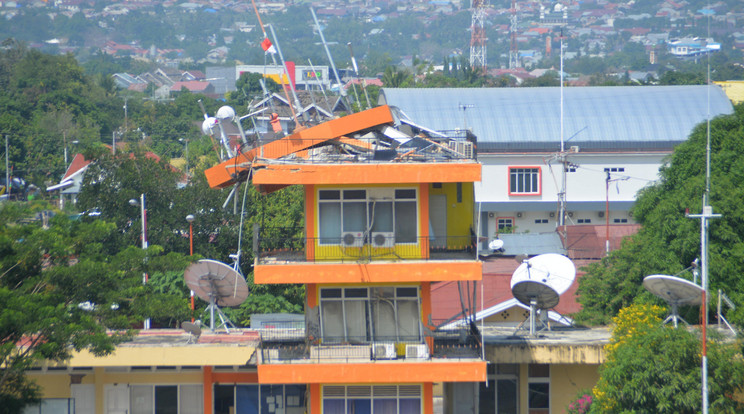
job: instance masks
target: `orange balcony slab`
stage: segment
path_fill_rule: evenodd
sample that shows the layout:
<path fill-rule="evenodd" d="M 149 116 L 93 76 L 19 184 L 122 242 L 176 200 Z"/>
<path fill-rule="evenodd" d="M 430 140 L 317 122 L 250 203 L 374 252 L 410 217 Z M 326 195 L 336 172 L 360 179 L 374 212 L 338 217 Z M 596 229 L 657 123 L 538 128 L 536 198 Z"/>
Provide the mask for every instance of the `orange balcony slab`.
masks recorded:
<path fill-rule="evenodd" d="M 258 374 L 259 384 L 335 384 L 410 383 L 443 382 L 486 382 L 486 361 L 453 360 L 446 361 L 399 362 L 395 361 L 367 363 L 294 364 L 274 364 L 258 366 Z"/>
<path fill-rule="evenodd" d="M 471 161 L 465 162 L 429 163 L 360 163 L 338 164 L 327 163 L 323 164 L 307 163 L 279 164 L 254 164 L 253 181 L 254 185 L 307 185 L 382 184 L 449 182 L 475 182 L 481 180 L 481 165 Z"/>
<path fill-rule="evenodd" d="M 418 261 L 374 263 L 290 263 L 284 264 L 258 265 L 254 266 L 254 282 L 258 284 L 304 283 L 329 284 L 362 283 L 391 283 L 482 280 L 482 262 L 473 260 L 471 261 Z"/>

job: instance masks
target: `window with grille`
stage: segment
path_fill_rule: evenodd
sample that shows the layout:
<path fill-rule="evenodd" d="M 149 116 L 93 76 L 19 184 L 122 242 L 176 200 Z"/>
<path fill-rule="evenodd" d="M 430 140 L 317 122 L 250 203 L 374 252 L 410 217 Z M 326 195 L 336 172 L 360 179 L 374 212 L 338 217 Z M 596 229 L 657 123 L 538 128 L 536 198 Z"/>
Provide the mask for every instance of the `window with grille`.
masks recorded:
<path fill-rule="evenodd" d="M 541 195 L 541 171 L 540 167 L 509 167 L 509 195 Z"/>

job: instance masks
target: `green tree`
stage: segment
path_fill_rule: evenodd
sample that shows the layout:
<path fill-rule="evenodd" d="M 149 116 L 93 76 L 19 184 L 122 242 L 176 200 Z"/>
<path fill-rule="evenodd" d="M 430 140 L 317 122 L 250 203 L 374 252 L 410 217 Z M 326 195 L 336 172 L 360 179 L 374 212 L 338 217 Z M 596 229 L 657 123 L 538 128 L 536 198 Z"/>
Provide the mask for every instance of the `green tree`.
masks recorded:
<path fill-rule="evenodd" d="M 394 66 L 389 66 L 385 68 L 382 78 L 382 82 L 385 87 L 393 88 L 406 87 L 410 86 L 412 80 L 412 76 L 407 70 L 395 68 Z"/>
<path fill-rule="evenodd" d="M 687 141 L 676 147 L 667 164 L 660 169 L 660 180 L 640 192 L 632 212 L 641 225 L 639 232 L 626 240 L 620 249 L 612 252 L 601 261 L 588 266 L 586 275 L 579 280 L 578 299 L 583 308 L 576 316 L 579 321 L 587 323 L 605 323 L 621 309 L 638 300 L 652 300 L 650 295 L 642 287 L 642 278 L 653 273 L 676 274 L 686 268 L 700 253 L 700 223 L 685 217 L 685 210 L 695 213 L 701 210 L 701 200 L 705 187 L 705 152 L 707 137 L 705 123 L 696 127 Z M 744 208 L 740 201 L 744 196 L 744 189 L 740 184 L 744 178 L 744 154 L 740 151 L 741 139 L 744 134 L 744 104 L 734 107 L 734 114 L 716 118 L 711 121 L 711 188 L 710 203 L 723 217 L 711 222 L 709 236 L 709 276 L 711 293 L 721 289 L 738 304 L 744 300 L 744 280 L 737 276 L 744 271 Z M 739 308 L 727 316 L 735 323 L 744 322 L 744 311 Z M 690 316 L 695 319 L 695 311 Z"/>
<path fill-rule="evenodd" d="M 616 318 L 611 340 L 606 349 L 606 361 L 600 368 L 600 378 L 593 391 L 594 397 L 591 408 L 591 413 L 698 413 L 702 403 L 700 386 L 701 378 L 700 338 L 694 333 L 684 329 L 677 329 L 661 324 L 662 309 L 658 307 L 634 305 L 623 309 Z M 713 413 L 738 413 L 744 408 L 733 396 L 741 390 L 741 385 L 744 380 L 744 363 L 739 345 L 715 341 L 708 343 L 709 393 L 709 405 Z"/>

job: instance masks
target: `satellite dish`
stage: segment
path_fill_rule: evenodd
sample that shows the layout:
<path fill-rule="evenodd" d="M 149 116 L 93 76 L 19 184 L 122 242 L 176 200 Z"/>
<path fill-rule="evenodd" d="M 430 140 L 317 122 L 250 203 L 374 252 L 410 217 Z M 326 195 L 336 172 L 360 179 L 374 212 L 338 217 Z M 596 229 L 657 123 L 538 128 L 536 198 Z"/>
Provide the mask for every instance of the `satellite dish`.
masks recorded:
<path fill-rule="evenodd" d="M 219 121 L 215 118 L 213 117 L 208 117 L 203 121 L 202 126 L 202 132 L 206 135 L 212 135 L 212 127 L 216 125 Z"/>
<path fill-rule="evenodd" d="M 495 239 L 491 241 L 490 241 L 488 245 L 489 249 L 493 251 L 498 251 L 502 249 L 504 245 L 504 241 L 500 239 Z"/>
<path fill-rule="evenodd" d="M 197 320 L 196 322 L 190 322 L 186 321 L 181 324 L 182 329 L 189 333 L 189 339 L 187 343 L 189 343 L 193 340 L 198 341 L 198 339 L 201 334 L 201 321 Z"/>
<path fill-rule="evenodd" d="M 686 321 L 679 316 L 678 311 L 678 306 L 693 306 L 702 304 L 703 289 L 698 285 L 690 281 L 675 276 L 663 275 L 651 275 L 644 278 L 643 285 L 646 289 L 669 304 L 671 308 L 671 314 L 665 319 L 663 323 L 672 322 L 676 328 L 679 320 L 688 325 Z"/>
<path fill-rule="evenodd" d="M 536 256 L 530 259 L 521 256 L 517 258 L 522 263 L 513 273 L 511 281 L 511 288 L 513 296 L 521 303 L 530 307 L 530 315 L 528 319 L 530 326 L 530 335 L 535 336 L 538 312 L 553 308 L 558 305 L 560 296 L 568 290 L 575 279 L 576 271 L 573 262 L 568 258 L 560 254 L 551 253 Z M 543 316 L 540 327 L 550 329 Z M 517 331 L 521 329 L 526 321 L 520 324 Z"/>
<path fill-rule="evenodd" d="M 234 119 L 236 114 L 234 109 L 230 106 L 225 105 L 219 108 L 216 114 L 216 118 L 223 120 L 230 120 Z"/>
<path fill-rule="evenodd" d="M 248 288 L 245 280 L 239 272 L 231 267 L 221 262 L 208 259 L 202 259 L 188 266 L 184 274 L 184 278 L 189 288 L 201 299 L 209 302 L 210 316 L 210 329 L 214 331 L 214 313 L 217 312 L 225 328 L 229 333 L 228 325 L 234 326 L 218 307 L 223 306 L 233 307 L 238 306 L 245 301 L 248 295 Z"/>

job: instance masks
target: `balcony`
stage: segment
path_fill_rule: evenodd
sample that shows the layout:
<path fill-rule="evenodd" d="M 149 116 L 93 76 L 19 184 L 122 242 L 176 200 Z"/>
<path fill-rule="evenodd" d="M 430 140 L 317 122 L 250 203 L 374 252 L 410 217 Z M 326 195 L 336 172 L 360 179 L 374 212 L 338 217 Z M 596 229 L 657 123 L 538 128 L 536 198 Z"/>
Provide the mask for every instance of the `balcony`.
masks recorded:
<path fill-rule="evenodd" d="M 304 229 L 290 228 L 271 228 L 261 229 L 255 228 L 254 233 L 254 247 L 258 265 L 265 265 L 310 262 L 337 263 L 351 263 L 385 261 L 390 262 L 444 260 L 477 261 L 475 236 L 470 234 L 434 238 L 428 237 L 413 237 L 406 240 L 396 239 L 392 233 L 346 233 L 344 237 L 328 238 L 307 237 L 302 233 Z"/>
<path fill-rule="evenodd" d="M 466 329 L 452 329 L 435 331 L 427 333 L 423 341 L 409 342 L 380 341 L 361 343 L 329 343 L 320 339 L 313 339 L 306 337 L 304 329 L 270 329 L 260 332 L 260 352 L 262 364 L 327 364 L 350 363 L 399 362 L 416 362 L 444 360 L 482 360 L 481 338 L 479 334 L 474 334 Z"/>

